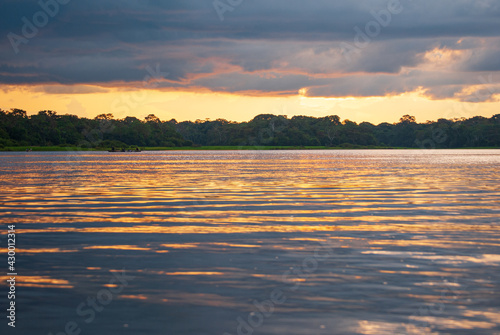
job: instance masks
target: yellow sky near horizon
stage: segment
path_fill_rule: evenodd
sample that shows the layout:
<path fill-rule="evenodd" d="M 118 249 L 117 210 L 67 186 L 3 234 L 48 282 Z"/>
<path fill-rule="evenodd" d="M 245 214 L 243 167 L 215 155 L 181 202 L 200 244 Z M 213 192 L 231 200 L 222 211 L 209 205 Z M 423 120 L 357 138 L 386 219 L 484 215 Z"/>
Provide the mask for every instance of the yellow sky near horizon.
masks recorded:
<path fill-rule="evenodd" d="M 169 120 L 173 118 L 178 121 L 221 118 L 233 121 L 248 121 L 259 114 L 269 114 L 293 116 L 300 115 L 319 117 L 330 115 L 339 115 L 342 120 L 347 119 L 360 123 L 365 121 L 377 124 L 384 122 L 397 122 L 402 115 L 409 114 L 415 116 L 418 122 L 432 121 L 441 118 L 467 118 L 478 116 L 490 117 L 500 112 L 500 102 L 467 103 L 454 100 L 431 100 L 420 92 L 407 93 L 396 96 L 356 98 L 351 97 L 341 98 L 314 98 L 297 95 L 280 97 L 264 96 L 248 96 L 222 93 L 168 92 L 153 90 L 119 90 L 115 88 L 105 89 L 92 86 L 78 87 L 78 92 L 86 91 L 90 93 L 67 93 L 54 90 L 55 93 L 47 93 L 47 86 L 9 86 L 0 90 L 0 108 L 7 110 L 11 108 L 19 108 L 25 110 L 30 114 L 34 114 L 41 110 L 53 110 L 60 114 L 73 114 L 83 117 L 94 118 L 97 114 L 112 113 L 116 119 L 131 116 L 141 119 L 150 114 L 154 114 L 162 120 Z"/>

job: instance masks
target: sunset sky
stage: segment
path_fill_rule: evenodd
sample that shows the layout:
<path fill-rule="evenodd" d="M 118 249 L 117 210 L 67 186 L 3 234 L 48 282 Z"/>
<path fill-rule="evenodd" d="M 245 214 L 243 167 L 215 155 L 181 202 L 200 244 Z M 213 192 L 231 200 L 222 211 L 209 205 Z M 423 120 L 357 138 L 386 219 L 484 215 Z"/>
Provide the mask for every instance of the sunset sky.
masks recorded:
<path fill-rule="evenodd" d="M 440 118 L 456 118 L 480 115 L 489 117 L 500 112 L 500 0 L 372 0 L 368 1 L 294 0 L 142 0 L 72 0 L 2 0 L 0 26 L 0 109 L 20 108 L 32 113 L 48 109 L 92 118 L 101 113 L 112 113 L 117 118 L 154 114 L 162 119 L 190 120 L 223 118 L 242 122 L 263 113 L 318 116 L 335 115 L 358 122 L 395 122 L 404 114 L 414 115 L 419 123 Z"/>

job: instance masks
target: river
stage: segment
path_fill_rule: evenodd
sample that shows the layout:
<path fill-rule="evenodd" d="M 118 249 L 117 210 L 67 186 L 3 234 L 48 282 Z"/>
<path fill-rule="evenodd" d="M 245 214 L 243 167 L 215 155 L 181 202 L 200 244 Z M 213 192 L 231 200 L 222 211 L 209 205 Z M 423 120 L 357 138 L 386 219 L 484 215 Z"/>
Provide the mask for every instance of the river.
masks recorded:
<path fill-rule="evenodd" d="M 305 151 L 183 151 L 124 153 L 92 152 L 58 152 L 0 153 L 0 213 L 2 248 L 6 248 L 7 225 L 16 225 L 16 334 L 220 334 L 304 335 L 329 334 L 500 334 L 500 150 L 345 150 Z M 7 280 L 7 251 L 1 277 Z M 6 303 L 7 286 L 1 300 Z M 8 326 L 4 315 L 1 328 Z"/>

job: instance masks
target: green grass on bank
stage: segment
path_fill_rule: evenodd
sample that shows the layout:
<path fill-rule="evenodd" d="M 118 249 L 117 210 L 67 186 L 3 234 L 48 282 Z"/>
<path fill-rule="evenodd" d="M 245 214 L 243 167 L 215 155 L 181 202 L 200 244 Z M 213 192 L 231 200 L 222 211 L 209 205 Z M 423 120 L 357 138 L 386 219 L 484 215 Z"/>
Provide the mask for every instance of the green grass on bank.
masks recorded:
<path fill-rule="evenodd" d="M 180 147 L 138 147 L 143 151 L 180 151 L 184 150 L 195 151 L 220 150 L 328 150 L 351 149 L 404 149 L 402 148 L 372 146 L 366 146 L 348 145 L 350 146 L 337 147 L 315 146 L 202 146 Z M 73 146 L 63 147 L 65 146 L 14 146 L 1 148 L 0 151 L 9 151 L 24 152 L 31 149 L 34 152 L 49 151 L 108 151 L 112 148 L 84 148 Z M 132 146 L 125 149 L 135 150 L 136 146 Z M 120 152 L 121 148 L 116 148 L 117 152 Z"/>
<path fill-rule="evenodd" d="M 6 147 L 0 148 L 0 151 L 25 151 L 29 149 L 40 152 L 43 151 L 94 151 L 98 151 L 99 149 L 87 148 L 83 148 L 75 146 L 64 147 L 60 146 L 13 146 L 9 147 Z"/>
<path fill-rule="evenodd" d="M 171 148 L 163 147 L 147 147 L 143 149 L 148 151 L 167 150 L 190 150 L 194 151 L 199 150 L 328 150 L 351 149 L 395 149 L 390 147 L 368 146 L 363 146 L 351 145 L 349 146 L 337 147 L 315 146 L 200 146 Z"/>
<path fill-rule="evenodd" d="M 314 146 L 203 146 L 181 147 L 139 147 L 143 151 L 180 151 L 184 150 L 193 151 L 222 150 L 338 150 L 361 149 L 406 149 L 419 150 L 420 148 L 389 147 L 377 146 L 345 145 L 338 147 Z M 14 146 L 1 148 L 0 151 L 23 152 L 30 149 L 34 152 L 40 152 L 45 151 L 49 152 L 62 151 L 107 151 L 111 148 L 85 148 L 74 146 Z M 458 149 L 500 149 L 497 147 L 469 147 L 467 148 L 455 148 Z M 136 146 L 131 146 L 126 149 L 135 150 Z M 117 148 L 119 151 L 121 148 Z"/>

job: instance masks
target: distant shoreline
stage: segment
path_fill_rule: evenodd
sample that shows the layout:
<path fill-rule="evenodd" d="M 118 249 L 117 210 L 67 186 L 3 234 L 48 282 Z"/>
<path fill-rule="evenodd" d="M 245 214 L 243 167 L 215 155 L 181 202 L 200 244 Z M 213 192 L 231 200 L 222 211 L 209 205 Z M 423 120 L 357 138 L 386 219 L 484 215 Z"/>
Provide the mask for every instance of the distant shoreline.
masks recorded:
<path fill-rule="evenodd" d="M 333 147 L 319 146 L 201 146 L 179 147 L 139 147 L 143 151 L 210 151 L 239 151 L 256 150 L 260 151 L 279 150 L 446 150 L 469 149 L 500 149 L 500 147 L 476 147 L 454 148 L 424 149 L 420 148 L 400 147 L 363 146 L 354 145 L 350 146 Z M 0 148 L 0 152 L 25 152 L 31 149 L 32 152 L 53 152 L 76 151 L 83 151 L 106 152 L 110 150 L 110 148 L 86 148 L 71 146 L 66 147 L 60 146 L 17 146 L 15 147 L 8 147 Z M 116 153 L 120 153 L 121 151 L 117 149 Z M 137 147 L 133 146 L 132 150 Z"/>

